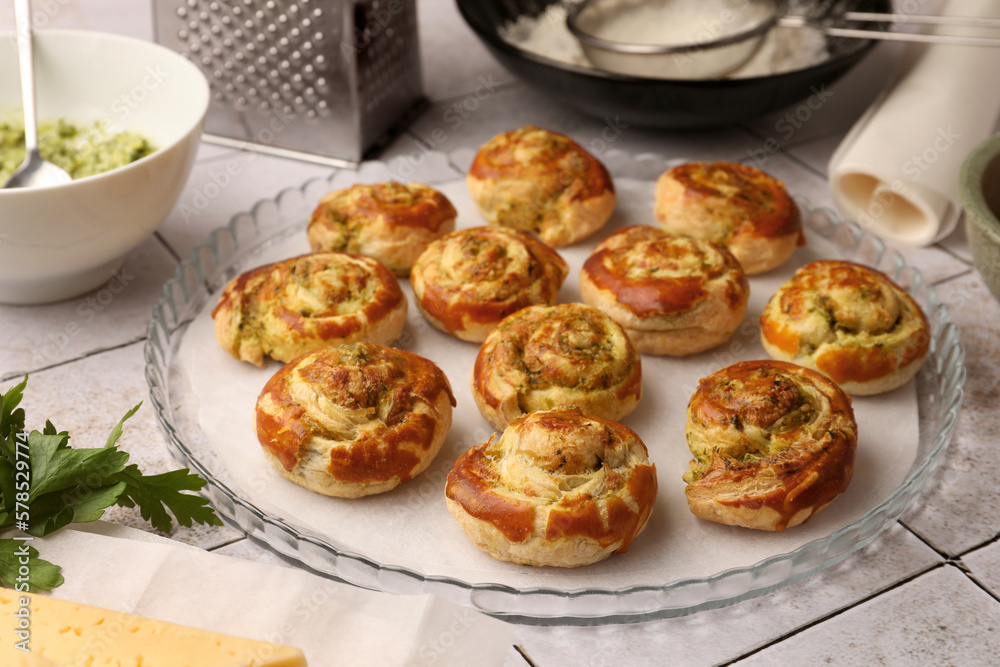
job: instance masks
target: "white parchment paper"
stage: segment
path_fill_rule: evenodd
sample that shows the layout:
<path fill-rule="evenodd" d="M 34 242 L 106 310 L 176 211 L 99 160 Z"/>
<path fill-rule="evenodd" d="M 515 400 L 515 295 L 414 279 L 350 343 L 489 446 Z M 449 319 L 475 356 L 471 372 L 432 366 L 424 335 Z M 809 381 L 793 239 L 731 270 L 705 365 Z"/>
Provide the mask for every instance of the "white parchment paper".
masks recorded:
<path fill-rule="evenodd" d="M 1000 87 L 983 85 L 981 72 L 993 72 L 1000 64 L 1000 50 L 994 47 L 940 44 L 930 45 L 911 44 L 902 60 L 909 65 L 855 124 L 830 158 L 828 168 L 832 196 L 840 212 L 881 237 L 915 245 L 927 245 L 942 240 L 957 227 L 962 211 L 959 189 L 959 174 L 966 156 L 995 131 L 1000 112 Z M 947 0 L 937 13 L 947 17 L 976 17 L 987 21 L 1000 19 L 1000 4 L 993 0 Z M 996 37 L 996 30 L 986 26 L 948 26 L 939 33 L 969 37 Z M 921 13 L 935 14 L 934 8 L 921 6 Z"/>
<path fill-rule="evenodd" d="M 904 481 L 919 444 L 915 383 L 878 397 L 858 398 L 853 401 L 860 432 L 854 478 L 849 490 L 808 523 L 781 533 L 759 532 L 697 520 L 688 510 L 681 478 L 691 457 L 684 438 L 686 405 L 700 378 L 736 361 L 768 358 L 759 341 L 758 317 L 769 298 L 797 267 L 815 259 L 840 256 L 832 245 L 813 235 L 783 268 L 750 279 L 751 292 L 746 321 L 729 342 L 713 350 L 681 359 L 643 355 L 644 395 L 636 410 L 622 421 L 642 437 L 657 468 L 660 493 L 646 531 L 635 540 L 630 551 L 594 565 L 576 569 L 534 568 L 500 562 L 474 548 L 447 511 L 444 498 L 445 477 L 462 451 L 487 439 L 493 430 L 477 411 L 469 385 L 478 345 L 457 340 L 430 327 L 416 308 L 407 280 L 402 283 L 410 302 L 407 325 L 398 346 L 435 361 L 450 379 L 458 404 L 449 436 L 435 462 L 422 475 L 388 493 L 356 500 L 336 499 L 313 493 L 277 475 L 265 460 L 251 426 L 255 403 L 262 386 L 281 365 L 273 362 L 263 369 L 233 360 L 215 342 L 210 314 L 214 299 L 190 325 L 179 348 L 179 363 L 186 381 L 185 398 L 230 476 L 249 500 L 268 513 L 327 536 L 332 543 L 386 565 L 402 566 L 430 576 L 449 576 L 471 583 L 497 583 L 520 588 L 549 587 L 565 590 L 661 585 L 683 578 L 703 577 L 793 550 L 856 519 L 884 499 Z M 572 268 L 560 294 L 560 302 L 579 302 L 578 271 L 594 245 L 618 228 L 633 224 L 653 224 L 653 183 L 619 178 L 616 182 L 619 204 L 612 221 L 594 237 L 559 251 Z M 464 180 L 435 186 L 449 197 L 459 211 L 458 228 L 485 224 L 465 191 Z M 304 232 L 266 250 L 241 270 L 309 251 Z"/>
<path fill-rule="evenodd" d="M 62 565 L 65 583 L 52 592 L 54 597 L 227 634 L 302 648 L 310 667 L 337 665 L 378 665 L 382 667 L 501 665 L 515 640 L 513 626 L 430 595 L 400 596 L 375 592 L 321 578 L 301 570 L 218 555 L 119 525 L 96 523 L 79 530 L 68 528 L 35 543 L 43 558 Z"/>

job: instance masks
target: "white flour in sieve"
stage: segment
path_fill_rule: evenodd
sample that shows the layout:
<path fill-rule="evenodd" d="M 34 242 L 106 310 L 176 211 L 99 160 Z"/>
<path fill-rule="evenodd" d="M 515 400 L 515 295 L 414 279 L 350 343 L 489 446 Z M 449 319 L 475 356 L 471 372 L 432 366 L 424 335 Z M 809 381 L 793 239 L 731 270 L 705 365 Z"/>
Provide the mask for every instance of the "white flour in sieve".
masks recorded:
<path fill-rule="evenodd" d="M 596 69 L 585 55 L 578 41 L 570 32 L 566 24 L 567 8 L 577 3 L 571 1 L 566 3 L 556 3 L 549 5 L 545 12 L 535 17 L 522 15 L 515 21 L 506 23 L 499 31 L 501 38 L 513 45 L 529 52 L 561 63 Z M 767 35 L 758 51 L 743 67 L 729 74 L 724 78 L 744 78 L 773 75 L 805 68 L 822 62 L 828 58 L 825 35 L 819 31 L 808 27 L 798 28 L 775 27 Z"/>

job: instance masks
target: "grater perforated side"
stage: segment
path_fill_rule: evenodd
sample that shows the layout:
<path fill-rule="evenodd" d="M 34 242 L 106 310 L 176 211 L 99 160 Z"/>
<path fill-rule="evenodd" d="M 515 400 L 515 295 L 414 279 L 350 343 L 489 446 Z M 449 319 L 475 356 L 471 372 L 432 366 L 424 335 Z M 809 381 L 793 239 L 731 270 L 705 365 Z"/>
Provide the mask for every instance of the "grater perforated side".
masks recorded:
<path fill-rule="evenodd" d="M 415 0 L 161 0 L 153 0 L 156 41 L 181 53 L 198 65 L 210 82 L 212 97 L 204 132 L 237 143 L 249 142 L 255 150 L 284 154 L 290 152 L 329 163 L 358 162 L 422 97 Z"/>

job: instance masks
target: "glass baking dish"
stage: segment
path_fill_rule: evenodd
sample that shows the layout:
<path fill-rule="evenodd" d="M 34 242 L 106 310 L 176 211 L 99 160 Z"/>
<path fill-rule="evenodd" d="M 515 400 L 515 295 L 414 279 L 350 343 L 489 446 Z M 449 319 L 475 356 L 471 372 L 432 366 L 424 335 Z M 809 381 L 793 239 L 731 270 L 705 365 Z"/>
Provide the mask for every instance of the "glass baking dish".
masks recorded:
<path fill-rule="evenodd" d="M 401 594 L 432 593 L 490 614 L 517 622 L 551 624 L 610 623 L 680 615 L 729 604 L 788 585 L 841 561 L 895 522 L 928 483 L 941 460 L 952 433 L 961 401 L 965 375 L 963 350 L 948 311 L 915 267 L 854 224 L 838 219 L 834 213 L 796 196 L 809 237 L 826 239 L 842 258 L 875 266 L 907 288 L 927 314 L 933 330 L 929 357 L 915 381 L 920 434 L 914 459 L 902 476 L 903 482 L 857 518 L 787 552 L 778 553 L 747 566 L 725 569 L 706 576 L 684 577 L 648 585 L 619 587 L 603 585 L 597 576 L 582 586 L 513 586 L 498 582 L 471 582 L 459 574 L 430 573 L 383 558 L 375 559 L 331 536 L 263 510 L 232 479 L 194 417 L 182 407 L 186 387 L 178 367 L 178 350 L 195 315 L 214 304 L 214 294 L 230 279 L 253 264 L 254 257 L 304 231 L 304 222 L 322 194 L 354 180 L 372 182 L 403 177 L 433 185 L 461 179 L 441 155 L 432 155 L 411 174 L 393 165 L 367 162 L 361 172 L 337 172 L 328 179 L 316 179 L 257 204 L 215 231 L 182 262 L 154 307 L 145 348 L 146 375 L 157 416 L 173 456 L 209 481 L 202 492 L 229 523 L 246 532 L 252 540 L 319 574 L 367 588 Z M 682 161 L 651 155 L 635 156 L 611 150 L 601 158 L 615 178 L 653 182 L 667 168 Z"/>

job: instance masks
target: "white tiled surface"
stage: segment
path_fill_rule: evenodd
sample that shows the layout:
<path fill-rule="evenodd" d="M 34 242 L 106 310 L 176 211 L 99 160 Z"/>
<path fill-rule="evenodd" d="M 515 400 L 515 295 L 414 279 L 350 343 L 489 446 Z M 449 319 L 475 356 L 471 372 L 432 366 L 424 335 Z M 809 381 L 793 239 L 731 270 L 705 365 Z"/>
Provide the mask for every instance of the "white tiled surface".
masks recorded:
<path fill-rule="evenodd" d="M 874 544 L 862 550 L 843 563 L 792 588 L 787 588 L 731 607 L 703 612 L 693 616 L 628 625 L 587 628 L 520 628 L 518 633 L 537 665 L 652 665 L 645 647 L 656 646 L 665 660 L 662 665 L 710 665 L 723 663 L 756 650 L 798 630 L 805 624 L 836 613 L 933 566 L 939 559 L 933 551 L 900 526 L 895 526 Z M 508 659 L 508 666 L 519 665 L 516 659 Z"/>
<path fill-rule="evenodd" d="M 996 597 L 1000 597 L 1000 543 L 993 542 L 964 556 L 963 561 L 975 578 L 989 591 Z"/>
<path fill-rule="evenodd" d="M 808 665 L 829 664 L 884 665 L 921 667 L 927 665 L 995 665 L 1000 663 L 1000 643 L 996 635 L 1000 620 L 1000 603 L 971 582 L 956 566 L 945 565 L 919 577 L 905 586 L 899 587 L 783 642 L 768 648 L 739 663 L 754 666 L 804 664 Z"/>
<path fill-rule="evenodd" d="M 111 430 L 128 410 L 141 401 L 143 405 L 125 424 L 118 446 L 130 454 L 129 463 L 137 464 L 144 473 L 159 474 L 178 467 L 169 454 L 157 424 L 144 376 L 143 342 L 137 342 L 91 355 L 83 359 L 31 374 L 22 404 L 29 422 L 26 427 L 41 429 L 45 423 L 33 421 L 48 419 L 60 430 L 69 431 L 72 445 L 83 447 L 103 447 Z M 176 526 L 170 537 L 186 543 L 210 549 L 240 538 L 241 534 L 230 528 L 216 528 L 196 525 L 190 528 Z M 106 512 L 105 519 L 143 530 L 154 531 L 141 517 L 137 508 L 114 507 Z M 108 319 L 102 326 L 111 329 L 113 320 Z"/>
<path fill-rule="evenodd" d="M 519 644 L 538 667 L 565 665 L 849 664 L 979 665 L 1000 664 L 1000 493 L 995 482 L 1000 474 L 995 449 L 1000 443 L 1000 413 L 995 406 L 1000 384 L 1000 305 L 991 299 L 974 269 L 966 242 L 960 231 L 935 248 L 899 249 L 938 289 L 960 327 L 969 360 L 965 405 L 941 471 L 902 522 L 846 561 L 798 584 L 740 604 L 687 617 L 596 628 L 518 627 Z M 50 418 L 81 444 L 99 444 L 125 409 L 148 396 L 143 376 L 142 341 L 151 306 L 177 260 L 234 214 L 305 180 L 330 174 L 330 168 L 205 145 L 181 201 L 154 237 L 126 258 L 125 275 L 136 275 L 122 291 L 41 307 L 0 307 L 0 384 L 5 390 L 26 370 L 32 373 L 25 404 L 30 418 Z M 460 156 L 497 132 L 529 122 L 566 132 L 586 145 L 600 136 L 607 124 L 546 101 L 513 80 L 478 43 L 449 0 L 418 0 L 425 87 L 431 104 L 383 154 L 384 159 L 420 159 L 428 148 Z M 735 128 L 697 132 L 657 132 L 624 126 L 608 148 L 703 159 L 749 159 L 772 137 L 782 146 L 762 165 L 819 206 L 830 203 L 824 169 L 831 152 L 891 71 L 890 49 L 881 52 L 832 87 L 833 95 L 789 136 L 781 120 L 795 108 Z M 152 33 L 148 3 L 129 0 L 43 2 L 47 26 L 98 29 L 148 38 Z M 157 472 L 173 466 L 147 403 L 127 425 L 121 444 L 146 471 Z M 229 529 L 178 529 L 172 538 L 230 555 L 284 564 L 280 559 Z M 210 199 L 204 196 L 206 183 L 232 162 L 240 171 Z M 149 530 L 135 512 L 115 509 L 109 519 Z M 0 8 L 0 28 L 10 28 L 10 5 Z M 527 664 L 512 648 L 506 660 L 510 667 Z"/>
<path fill-rule="evenodd" d="M 473 33 L 455 8 L 454 0 L 417 0 L 418 25 L 425 92 L 430 99 L 437 100 L 456 97 L 464 97 L 481 86 L 490 87 L 514 82 L 515 78 L 496 62 L 481 43 L 473 37 Z"/>

